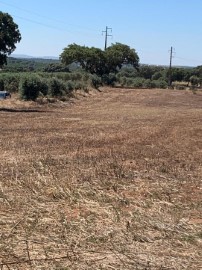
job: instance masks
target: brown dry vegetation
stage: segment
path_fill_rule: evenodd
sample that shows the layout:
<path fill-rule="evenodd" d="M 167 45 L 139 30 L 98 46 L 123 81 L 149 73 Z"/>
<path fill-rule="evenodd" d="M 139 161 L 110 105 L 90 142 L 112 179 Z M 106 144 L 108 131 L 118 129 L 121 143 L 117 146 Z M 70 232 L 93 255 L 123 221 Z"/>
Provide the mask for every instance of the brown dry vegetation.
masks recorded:
<path fill-rule="evenodd" d="M 0 269 L 56 269 L 60 270 L 77 269 L 202 269 L 202 214 L 201 210 L 202 146 L 202 94 L 198 91 L 195 95 L 190 91 L 156 90 L 131 90 L 102 88 L 102 92 L 92 93 L 86 97 L 76 99 L 71 103 L 59 103 L 43 106 L 28 102 L 21 102 L 14 98 L 0 102 L 1 131 L 0 138 Z"/>

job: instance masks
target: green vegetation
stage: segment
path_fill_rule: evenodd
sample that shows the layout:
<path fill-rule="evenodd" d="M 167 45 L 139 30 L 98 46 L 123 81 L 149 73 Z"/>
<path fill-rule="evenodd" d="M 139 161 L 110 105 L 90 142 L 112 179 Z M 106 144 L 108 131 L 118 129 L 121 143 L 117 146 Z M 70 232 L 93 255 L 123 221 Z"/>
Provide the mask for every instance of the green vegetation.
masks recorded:
<path fill-rule="evenodd" d="M 32 75 L 33 76 L 24 77 L 21 79 L 19 88 L 20 94 L 21 99 L 28 100 L 36 100 L 39 94 L 40 88 L 43 87 L 43 84 L 41 84 L 41 81 L 39 77 Z"/>
<path fill-rule="evenodd" d="M 40 86 L 38 93 L 41 96 L 54 96 L 59 97 L 67 95 L 74 90 L 81 90 L 88 91 L 89 87 L 98 88 L 103 85 L 137 88 L 160 88 L 164 89 L 168 87 L 168 77 L 169 71 L 168 67 L 163 66 L 141 65 L 135 67 L 131 64 L 125 64 L 121 65 L 115 69 L 109 68 L 112 72 L 102 74 L 98 74 L 95 72 L 89 72 L 78 63 L 72 63 L 69 61 L 68 65 L 60 62 L 59 60 L 41 59 L 24 59 L 8 58 L 8 64 L 4 67 L 0 74 L 0 89 L 9 91 L 10 92 L 17 92 L 20 88 L 19 86 L 24 77 L 28 78 L 30 76 L 33 78 L 39 76 L 46 86 Z M 181 90 L 185 89 L 188 87 L 192 89 L 196 89 L 201 86 L 202 80 L 202 65 L 195 68 L 178 68 L 176 67 L 172 69 L 172 87 Z"/>
<path fill-rule="evenodd" d="M 60 56 L 61 62 L 66 65 L 72 64 L 74 62 L 78 64 L 84 70 L 93 74 L 96 74 L 100 76 L 104 74 L 108 74 L 111 72 L 116 72 L 125 64 L 131 64 L 134 68 L 138 68 L 139 64 L 139 58 L 137 54 L 133 48 L 132 50 L 129 46 L 119 43 L 115 43 L 117 44 L 113 44 L 104 51 L 98 48 L 82 46 L 75 44 L 71 44 L 65 48 Z"/>
<path fill-rule="evenodd" d="M 102 85 L 106 85 L 120 87 L 143 88 L 159 88 L 166 89 L 168 85 L 170 71 L 168 67 L 161 66 L 139 65 L 139 57 L 135 49 L 131 48 L 127 45 L 119 43 L 113 44 L 104 50 L 93 47 L 82 46 L 75 44 L 68 45 L 63 51 L 60 56 L 60 60 L 31 58 L 27 59 L 17 59 L 13 57 L 6 58 L 15 50 L 15 44 L 21 40 L 21 36 L 17 26 L 9 14 L 0 12 L 0 65 L 2 68 L 0 75 L 0 90 L 6 90 L 12 93 L 17 91 L 21 99 L 28 100 L 35 100 L 39 97 L 44 98 L 54 97 L 62 99 L 72 96 L 72 92 L 76 90 L 83 90 L 87 92 L 92 87 L 97 89 Z M 171 76 L 172 86 L 178 89 L 184 89 L 188 87 L 195 91 L 202 83 L 202 66 L 195 68 L 172 68 Z"/>
<path fill-rule="evenodd" d="M 39 97 L 44 98 L 55 97 L 57 98 L 68 97 L 72 96 L 72 92 L 75 90 L 82 90 L 86 92 L 91 88 L 98 88 L 101 84 L 101 78 L 94 74 L 94 75 L 81 71 L 68 72 L 70 73 L 62 72 L 56 72 L 52 73 L 44 72 L 35 72 L 0 73 L 0 90 L 6 90 L 12 93 L 18 92 L 21 99 L 28 100 L 35 100 Z"/>
<path fill-rule="evenodd" d="M 4 13 L 0 11 L 0 67 L 4 65 L 7 61 L 7 55 L 9 55 L 14 51 L 16 47 L 15 44 L 21 40 L 21 35 L 18 28 L 18 25 L 14 23 L 13 19 L 8 13 Z"/>
<path fill-rule="evenodd" d="M 169 71 L 169 67 L 160 66 L 140 65 L 139 69 L 137 70 L 130 66 L 125 66 L 120 69 L 116 75 L 116 84 L 127 87 L 148 88 L 168 88 Z M 172 87 L 178 89 L 185 89 L 190 86 L 196 88 L 201 86 L 202 80 L 202 66 L 194 68 L 189 68 L 177 67 L 172 68 Z"/>
<path fill-rule="evenodd" d="M 60 56 L 60 60 L 32 58 L 24 59 L 9 57 L 6 65 L 3 66 L 0 75 L 0 90 L 6 90 L 12 93 L 18 92 L 21 99 L 28 100 L 36 100 L 38 97 L 43 98 L 47 98 L 51 97 L 64 100 L 73 95 L 73 91 L 82 90 L 86 92 L 91 88 L 97 89 L 101 86 L 107 85 L 115 87 L 140 88 L 159 88 L 163 89 L 168 88 L 169 74 L 169 68 L 164 66 L 140 65 L 138 55 L 135 50 L 124 44 L 117 43 L 111 45 L 104 51 L 98 48 L 82 46 L 75 44 L 71 44 L 64 49 Z M 172 87 L 181 90 L 190 87 L 194 92 L 202 83 L 202 66 L 194 68 L 186 68 L 178 67 L 172 68 Z"/>
<path fill-rule="evenodd" d="M 4 67 L 0 74 L 0 90 L 6 90 L 12 93 L 20 91 L 19 92 L 20 97 L 26 100 L 32 99 L 35 100 L 38 96 L 43 97 L 55 97 L 59 98 L 72 95 L 72 91 L 81 90 L 87 91 L 91 88 L 97 89 L 102 85 L 136 88 L 160 88 L 164 89 L 168 87 L 168 67 L 158 66 L 140 65 L 136 68 L 131 65 L 124 65 L 113 72 L 100 75 L 88 72 L 75 63 L 68 65 L 61 64 L 58 60 L 36 59 L 22 59 L 8 58 L 8 65 Z M 173 87 L 180 90 L 185 89 L 189 86 L 192 90 L 200 87 L 202 80 L 202 67 L 200 66 L 195 68 L 173 68 L 172 73 Z M 36 91 L 36 95 L 31 95 L 32 91 Z M 32 64 L 33 71 L 29 71 Z M 24 70 L 21 72 L 18 70 Z"/>
<path fill-rule="evenodd" d="M 63 81 L 56 78 L 51 78 L 48 83 L 49 84 L 49 88 L 48 92 L 51 97 L 56 97 L 63 96 L 68 88 L 66 84 Z"/>
<path fill-rule="evenodd" d="M 7 65 L 4 66 L 3 69 L 4 72 L 37 72 L 41 71 L 50 72 L 60 72 L 60 71 L 64 72 L 68 72 L 70 70 L 66 67 L 62 66 L 59 60 L 50 59 L 30 58 L 25 59 L 21 58 L 8 57 L 7 61 Z"/>

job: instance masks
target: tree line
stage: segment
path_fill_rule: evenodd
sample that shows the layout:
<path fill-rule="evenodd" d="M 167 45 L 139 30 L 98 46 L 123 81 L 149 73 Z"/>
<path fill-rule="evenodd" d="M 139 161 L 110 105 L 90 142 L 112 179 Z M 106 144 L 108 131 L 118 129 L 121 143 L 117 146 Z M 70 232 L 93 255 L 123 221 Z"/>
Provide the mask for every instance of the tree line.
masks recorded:
<path fill-rule="evenodd" d="M 120 43 L 112 44 L 104 50 L 99 48 L 83 46 L 73 43 L 64 48 L 58 61 L 50 60 L 51 61 L 36 59 L 26 60 L 22 60 L 7 57 L 16 49 L 16 43 L 20 42 L 21 36 L 18 26 L 10 15 L 6 13 L 0 12 L 0 67 L 6 72 L 32 72 L 42 72 L 43 76 L 40 74 L 31 75 L 31 79 L 21 76 L 21 92 L 26 92 L 25 88 L 27 87 L 27 93 L 37 92 L 38 94 L 26 98 L 24 93 L 21 97 L 27 99 L 32 98 L 34 100 L 39 93 L 46 95 L 49 93 L 50 95 L 69 92 L 69 88 L 66 83 L 65 74 L 77 72 L 82 79 L 77 81 L 77 86 L 70 78 L 68 84 L 73 86 L 69 87 L 73 89 L 86 88 L 86 82 L 90 83 L 90 85 L 96 88 L 101 85 L 105 85 L 140 88 L 168 88 L 169 68 L 164 66 L 141 65 L 139 57 L 135 49 L 127 45 Z M 172 68 L 172 78 L 173 86 L 181 88 L 190 86 L 195 87 L 202 85 L 202 65 L 195 68 L 182 68 L 176 67 Z M 0 76 L 0 88 L 3 89 L 6 87 L 12 88 L 12 84 L 15 85 L 15 79 L 11 84 L 7 76 Z M 56 80 L 53 84 L 57 85 L 56 90 L 52 91 L 52 84 L 50 77 Z M 49 79 L 44 82 L 44 75 Z M 91 79 L 85 80 L 86 76 Z M 45 89 L 47 91 L 38 89 L 38 88 Z"/>

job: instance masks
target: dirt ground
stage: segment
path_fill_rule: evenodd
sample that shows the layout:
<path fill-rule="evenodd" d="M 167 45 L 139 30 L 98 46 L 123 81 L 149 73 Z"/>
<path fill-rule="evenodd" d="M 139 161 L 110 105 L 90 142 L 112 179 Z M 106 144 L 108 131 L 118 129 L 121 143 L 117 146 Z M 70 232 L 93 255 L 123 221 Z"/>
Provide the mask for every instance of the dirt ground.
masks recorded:
<path fill-rule="evenodd" d="M 0 100 L 0 237 L 0 269 L 55 269 L 59 270 L 76 269 L 142 269 L 146 270 L 202 269 L 202 92 L 163 90 L 142 90 L 101 88 L 101 91 L 93 91 L 89 94 L 79 96 L 69 102 L 60 102 L 42 105 L 32 102 L 23 102 L 14 97 L 9 100 Z"/>

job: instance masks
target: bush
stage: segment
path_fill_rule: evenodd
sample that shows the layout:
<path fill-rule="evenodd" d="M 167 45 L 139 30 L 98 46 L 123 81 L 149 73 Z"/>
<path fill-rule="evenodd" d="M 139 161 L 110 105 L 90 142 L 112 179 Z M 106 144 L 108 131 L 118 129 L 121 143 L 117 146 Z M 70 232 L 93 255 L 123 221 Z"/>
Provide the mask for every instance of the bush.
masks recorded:
<path fill-rule="evenodd" d="M 198 77 L 194 75 L 190 77 L 190 81 L 193 87 L 194 86 L 199 86 L 197 85 L 201 82 L 200 81 L 199 77 Z"/>
<path fill-rule="evenodd" d="M 140 77 L 134 78 L 121 77 L 120 80 L 121 86 L 124 87 L 142 88 L 144 86 L 145 80 L 145 79 Z"/>
<path fill-rule="evenodd" d="M 132 87 L 134 82 L 134 79 L 132 78 L 127 78 L 125 85 L 129 87 Z"/>
<path fill-rule="evenodd" d="M 40 81 L 40 93 L 42 93 L 45 97 L 48 93 L 49 88 L 48 85 L 48 81 L 45 79 L 41 78 Z"/>
<path fill-rule="evenodd" d="M 82 80 L 83 75 L 82 72 L 72 72 L 71 75 L 71 80 L 75 81 Z"/>
<path fill-rule="evenodd" d="M 108 73 L 110 74 L 105 74 L 102 76 L 102 80 L 103 84 L 111 86 L 114 86 L 116 81 L 117 81 L 116 75 L 113 73 Z"/>
<path fill-rule="evenodd" d="M 1 77 L 0 80 L 0 91 L 4 91 L 4 81 Z"/>
<path fill-rule="evenodd" d="M 50 78 L 48 83 L 49 85 L 48 93 L 51 97 L 60 96 L 64 95 L 66 88 L 66 86 L 64 82 L 56 78 L 52 78 L 51 80 Z"/>
<path fill-rule="evenodd" d="M 138 88 L 144 87 L 143 86 L 145 80 L 142 78 L 135 78 L 133 81 L 133 87 Z"/>
<path fill-rule="evenodd" d="M 126 85 L 127 78 L 125 77 L 121 77 L 119 80 L 120 83 L 122 87 Z"/>
<path fill-rule="evenodd" d="M 94 75 L 91 76 L 91 86 L 95 88 L 96 89 L 100 88 L 98 87 L 102 85 L 101 78 L 94 74 Z"/>
<path fill-rule="evenodd" d="M 138 72 L 135 68 L 131 67 L 122 67 L 117 74 L 117 78 L 121 79 L 123 77 L 132 78 L 136 78 L 138 76 Z"/>
<path fill-rule="evenodd" d="M 82 77 L 82 79 L 85 83 L 86 82 L 90 79 L 90 74 L 88 73 L 84 73 Z"/>
<path fill-rule="evenodd" d="M 155 82 L 149 79 L 145 79 L 144 83 L 143 84 L 144 88 L 149 88 L 147 89 L 153 88 L 157 87 L 156 86 Z"/>
<path fill-rule="evenodd" d="M 84 85 L 86 84 L 80 81 L 79 81 L 77 82 L 76 82 L 74 86 L 75 90 L 80 90 L 84 89 L 86 85 Z"/>
<path fill-rule="evenodd" d="M 65 81 L 71 80 L 71 73 L 54 73 L 54 78 L 56 78 L 60 80 Z M 52 75 L 51 78 L 53 75 L 52 73 Z"/>
<path fill-rule="evenodd" d="M 69 80 L 67 83 L 66 87 L 67 93 L 69 93 L 73 91 L 75 89 L 76 85 L 72 80 Z"/>
<path fill-rule="evenodd" d="M 3 81 L 3 84 L 0 86 L 5 88 L 3 89 L 5 90 L 12 93 L 15 92 L 17 92 L 19 88 L 20 76 L 21 78 L 20 74 L 14 74 L 16 73 L 12 74 L 4 73 L 5 74 L 0 74 L 0 81 Z"/>
<path fill-rule="evenodd" d="M 159 80 L 160 78 L 164 78 L 162 77 L 164 76 L 162 71 L 157 71 L 159 72 L 155 72 L 152 76 L 152 80 Z"/>
<path fill-rule="evenodd" d="M 27 77 L 22 77 L 20 83 L 19 91 L 20 95 L 20 98 L 26 100 L 36 100 L 39 94 L 41 87 L 42 86 L 40 77 L 32 75 Z"/>
<path fill-rule="evenodd" d="M 160 88 L 165 89 L 169 86 L 168 85 L 167 81 L 160 79 L 155 81 L 156 83 L 156 88 Z"/>

